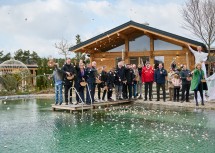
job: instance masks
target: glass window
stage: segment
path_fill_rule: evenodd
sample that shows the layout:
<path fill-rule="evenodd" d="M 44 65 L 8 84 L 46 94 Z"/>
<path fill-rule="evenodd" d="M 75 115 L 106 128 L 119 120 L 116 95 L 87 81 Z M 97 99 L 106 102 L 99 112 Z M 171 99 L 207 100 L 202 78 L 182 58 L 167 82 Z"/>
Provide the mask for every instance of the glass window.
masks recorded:
<path fill-rule="evenodd" d="M 154 49 L 155 51 L 162 50 L 182 50 L 182 47 L 180 46 L 178 46 L 174 44 L 160 40 L 154 40 Z"/>
<path fill-rule="evenodd" d="M 134 64 L 138 65 L 138 57 L 131 57 L 130 60 L 130 64 Z"/>
<path fill-rule="evenodd" d="M 154 65 L 155 63 L 154 67 L 155 69 L 158 68 L 159 63 L 164 63 L 164 56 L 155 56 L 154 59 Z"/>
<path fill-rule="evenodd" d="M 106 52 L 122 52 L 122 48 L 125 52 L 125 44 L 124 43 L 123 45 L 116 47 Z"/>
<path fill-rule="evenodd" d="M 148 36 L 142 35 L 144 36 L 141 36 L 137 38 L 132 41 L 129 41 L 129 51 L 137 51 L 139 52 L 146 51 L 150 50 L 150 38 Z"/>

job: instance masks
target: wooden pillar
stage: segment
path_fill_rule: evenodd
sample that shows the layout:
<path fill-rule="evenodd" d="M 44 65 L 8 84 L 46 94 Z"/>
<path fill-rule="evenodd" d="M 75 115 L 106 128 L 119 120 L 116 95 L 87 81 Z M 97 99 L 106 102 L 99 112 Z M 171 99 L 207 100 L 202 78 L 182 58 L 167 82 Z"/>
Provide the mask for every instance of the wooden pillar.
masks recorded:
<path fill-rule="evenodd" d="M 153 56 L 154 50 L 154 40 L 152 36 L 150 36 L 150 54 L 149 59 L 152 66 L 154 63 L 154 54 Z"/>
<path fill-rule="evenodd" d="M 129 63 L 129 59 L 128 55 L 129 49 L 129 41 L 127 37 L 125 40 L 125 48 L 124 59 L 125 63 Z"/>

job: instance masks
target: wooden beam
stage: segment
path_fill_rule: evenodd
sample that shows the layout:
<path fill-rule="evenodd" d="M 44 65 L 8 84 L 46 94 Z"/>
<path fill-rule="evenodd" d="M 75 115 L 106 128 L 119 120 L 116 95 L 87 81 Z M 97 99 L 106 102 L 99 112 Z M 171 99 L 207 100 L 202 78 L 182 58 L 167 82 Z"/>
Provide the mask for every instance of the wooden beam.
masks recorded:
<path fill-rule="evenodd" d="M 92 43 L 89 43 L 81 47 L 82 48 L 86 47 L 87 46 L 91 45 L 95 43 L 103 40 L 106 39 L 107 35 L 102 37 L 101 38 L 91 42 Z M 114 35 L 118 35 L 116 34 L 119 33 L 121 34 L 121 32 L 127 29 L 131 28 L 131 26 L 128 26 L 124 28 L 117 31 L 113 33 L 108 35 L 110 37 Z M 76 49 L 75 48 L 74 52 L 80 51 L 80 47 Z"/>
<path fill-rule="evenodd" d="M 152 36 L 150 36 L 150 54 L 149 59 L 151 64 L 154 64 L 154 40 Z"/>

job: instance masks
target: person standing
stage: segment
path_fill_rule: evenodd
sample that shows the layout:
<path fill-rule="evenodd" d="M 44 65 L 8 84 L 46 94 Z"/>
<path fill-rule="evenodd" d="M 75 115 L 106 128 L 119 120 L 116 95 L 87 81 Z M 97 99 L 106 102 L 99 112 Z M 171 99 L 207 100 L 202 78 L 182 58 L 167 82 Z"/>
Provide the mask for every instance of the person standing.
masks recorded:
<path fill-rule="evenodd" d="M 202 47 L 200 46 L 197 47 L 197 51 L 193 50 L 189 45 L 188 43 L 188 47 L 191 52 L 192 52 L 195 58 L 195 65 L 199 63 L 201 63 L 201 68 L 204 72 L 204 77 L 206 80 L 207 76 L 207 75 L 205 63 L 207 59 L 208 55 L 208 53 L 206 53 L 202 52 Z M 204 91 L 203 93 L 203 97 L 206 101 L 205 93 Z M 201 100 L 201 95 L 199 96 L 198 94 L 197 98 L 198 96 L 198 100 Z"/>
<path fill-rule="evenodd" d="M 170 66 L 170 71 L 169 71 L 167 79 L 168 81 L 168 86 L 170 99 L 168 100 L 172 101 L 173 99 L 174 89 L 174 85 L 172 84 L 172 80 L 175 73 L 171 67 Z"/>
<path fill-rule="evenodd" d="M 199 91 L 200 92 L 201 100 L 201 104 L 204 105 L 203 92 L 203 88 L 202 81 L 204 78 L 204 72 L 201 67 L 202 65 L 201 63 L 197 63 L 195 67 L 195 70 L 193 72 L 193 77 L 191 81 L 191 90 L 194 91 L 194 95 L 196 103 L 196 106 L 198 106 L 197 92 Z"/>
<path fill-rule="evenodd" d="M 75 81 L 75 85 L 74 85 L 78 93 L 78 94 L 76 92 L 76 99 L 77 103 L 81 103 L 82 101 L 85 102 L 84 92 L 85 86 L 83 86 L 82 87 L 81 82 L 85 82 L 86 78 L 86 72 L 84 66 L 85 66 L 83 62 L 79 62 L 79 64 L 80 65 L 76 66 L 76 74 Z M 77 95 L 79 94 L 79 96 Z M 80 96 L 80 98 L 78 97 Z"/>
<path fill-rule="evenodd" d="M 115 78 L 116 76 L 114 72 L 114 68 L 110 69 L 110 70 L 107 75 L 108 76 L 107 79 L 107 86 L 108 90 L 107 97 L 108 101 L 113 101 L 112 94 L 113 91 Z"/>
<path fill-rule="evenodd" d="M 59 64 L 57 63 L 55 63 L 54 68 L 53 74 L 49 77 L 50 80 L 50 77 L 53 77 L 54 82 L 55 86 L 55 105 L 57 105 L 59 103 L 60 106 L 63 102 L 62 90 L 63 78 L 63 74 L 61 70 L 59 68 Z"/>
<path fill-rule="evenodd" d="M 186 65 L 183 65 L 182 70 L 180 73 L 180 77 L 182 81 L 182 89 L 181 100 L 182 104 L 186 99 L 186 102 L 189 102 L 189 93 L 191 82 L 192 76 L 191 71 L 187 69 Z M 185 94 L 186 91 L 186 96 Z"/>
<path fill-rule="evenodd" d="M 133 64 L 132 67 L 134 73 L 133 86 L 132 84 L 133 92 L 133 96 L 135 100 L 137 96 L 137 83 L 138 83 L 140 79 L 138 70 L 135 64 Z"/>
<path fill-rule="evenodd" d="M 115 76 L 116 74 L 115 81 L 115 88 L 116 100 L 123 100 L 122 97 L 122 91 L 123 83 L 125 80 L 125 69 L 122 64 L 123 64 L 122 62 L 118 62 L 118 66 L 115 71 Z"/>
<path fill-rule="evenodd" d="M 144 101 L 147 101 L 147 96 L 149 91 L 149 100 L 152 101 L 152 87 L 154 79 L 154 70 L 152 66 L 151 66 L 149 62 L 147 62 L 145 67 L 143 67 L 142 72 L 142 83 L 145 84 L 145 97 Z"/>
<path fill-rule="evenodd" d="M 88 104 L 88 105 L 92 103 L 90 102 L 94 103 L 95 87 L 96 83 L 97 71 L 96 66 L 96 62 L 94 61 L 93 60 L 92 65 L 90 63 L 86 69 L 86 81 L 88 84 L 86 98 L 86 104 Z"/>
<path fill-rule="evenodd" d="M 142 96 L 142 78 L 141 80 L 142 76 L 142 66 L 140 63 L 138 66 L 139 82 L 138 80 L 137 85 L 137 94 L 139 95 L 138 99 L 143 99 Z"/>
<path fill-rule="evenodd" d="M 99 102 L 104 102 L 105 100 L 105 98 L 107 90 L 107 75 L 106 66 L 104 66 L 102 67 L 102 71 L 99 75 L 99 78 L 101 82 L 102 83 L 100 83 L 96 86 L 98 86 L 98 98 Z M 102 99 L 101 98 L 101 91 L 103 88 L 103 92 Z"/>
<path fill-rule="evenodd" d="M 179 101 L 179 94 L 181 83 L 181 82 L 180 78 L 178 74 L 174 74 L 174 76 L 172 80 L 172 83 L 174 87 L 174 96 L 173 101 L 176 102 L 176 99 L 178 103 Z"/>
<path fill-rule="evenodd" d="M 132 68 L 132 65 L 128 64 L 127 63 L 127 67 L 125 73 L 126 82 L 123 87 L 123 95 L 124 99 L 127 99 L 128 96 L 128 100 L 131 100 L 132 98 L 132 87 L 134 83 L 134 79 L 135 77 L 134 72 Z M 127 92 L 128 90 L 128 94 Z"/>
<path fill-rule="evenodd" d="M 70 89 L 70 96 L 72 96 L 72 89 L 69 88 L 71 88 L 73 84 L 73 80 L 75 75 L 75 70 L 73 64 L 71 64 L 71 60 L 72 59 L 68 58 L 66 59 L 66 63 L 63 65 L 62 70 L 64 73 L 63 77 L 64 85 L 64 90 L 65 102 L 67 106 L 68 104 L 68 93 Z M 72 104 L 72 97 L 69 97 L 70 101 L 70 104 Z"/>
<path fill-rule="evenodd" d="M 167 71 L 163 68 L 163 64 L 161 63 L 159 63 L 158 67 L 155 71 L 154 76 L 154 82 L 156 82 L 157 94 L 157 101 L 160 101 L 160 88 L 162 88 L 163 94 L 163 99 L 164 103 L 166 101 L 166 97 L 165 84 L 165 80 L 167 75 Z"/>

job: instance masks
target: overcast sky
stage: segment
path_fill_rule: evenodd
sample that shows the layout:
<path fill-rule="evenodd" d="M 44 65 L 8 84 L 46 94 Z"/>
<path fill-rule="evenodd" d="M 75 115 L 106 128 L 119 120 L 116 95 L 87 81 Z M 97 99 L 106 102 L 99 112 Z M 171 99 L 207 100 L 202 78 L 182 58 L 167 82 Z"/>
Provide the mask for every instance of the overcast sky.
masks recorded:
<path fill-rule="evenodd" d="M 54 46 L 54 43 L 58 42 L 62 39 L 66 39 L 71 45 L 75 45 L 75 37 L 78 33 L 81 37 L 82 42 L 83 41 L 97 35 L 131 20 L 141 23 L 149 23 L 149 26 L 196 40 L 189 32 L 182 28 L 183 19 L 180 14 L 180 9 L 186 0 L 0 0 L 0 50 L 4 50 L 4 53 L 11 52 L 12 54 L 19 49 L 34 51 L 36 51 L 40 57 L 47 57 L 51 55 L 55 57 L 60 57 L 57 50 Z"/>

